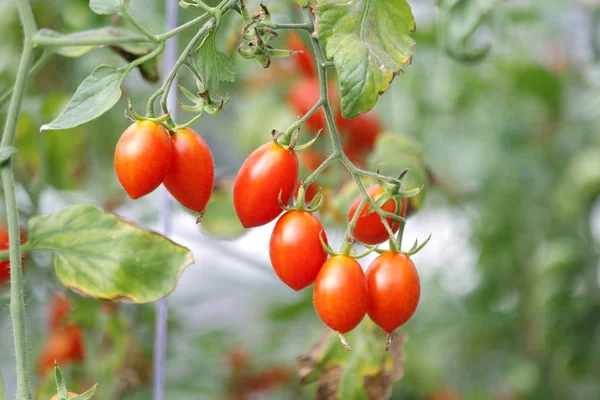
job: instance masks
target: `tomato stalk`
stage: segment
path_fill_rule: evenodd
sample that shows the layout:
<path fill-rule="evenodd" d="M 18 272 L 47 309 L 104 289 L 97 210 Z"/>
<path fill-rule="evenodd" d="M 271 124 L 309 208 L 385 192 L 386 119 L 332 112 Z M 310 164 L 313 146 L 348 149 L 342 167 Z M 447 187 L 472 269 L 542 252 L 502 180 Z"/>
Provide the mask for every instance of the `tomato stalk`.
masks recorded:
<path fill-rule="evenodd" d="M 20 232 L 16 199 L 14 174 L 12 162 L 9 158 L 1 167 L 0 172 L 5 198 L 9 236 L 11 295 L 10 310 L 14 336 L 17 373 L 17 399 L 31 400 L 31 394 L 29 386 L 28 354 L 25 324 L 25 310 L 23 289 Z M 12 147 L 16 133 L 16 129 L 26 85 L 28 81 L 30 68 L 33 62 L 34 48 L 33 37 L 37 29 L 30 3 L 26 0 L 15 0 L 24 33 L 23 50 L 18 68 L 14 89 L 10 103 L 3 134 L 0 143 L 0 148 Z"/>

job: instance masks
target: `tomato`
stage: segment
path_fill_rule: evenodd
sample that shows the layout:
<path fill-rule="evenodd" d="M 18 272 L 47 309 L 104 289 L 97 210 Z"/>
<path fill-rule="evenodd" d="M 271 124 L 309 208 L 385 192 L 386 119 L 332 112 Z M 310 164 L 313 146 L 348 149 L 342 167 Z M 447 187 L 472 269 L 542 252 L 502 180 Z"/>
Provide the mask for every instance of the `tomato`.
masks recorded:
<path fill-rule="evenodd" d="M 297 70 L 301 71 L 305 76 L 310 77 L 314 77 L 317 75 L 316 70 L 316 66 L 314 60 L 312 59 L 310 51 L 304 43 L 298 33 L 291 31 L 287 38 L 287 46 L 290 50 L 302 52 L 292 56 L 292 59 L 295 65 Z"/>
<path fill-rule="evenodd" d="M 173 150 L 171 160 L 171 167 L 164 179 L 163 184 L 176 200 L 186 207 L 199 213 L 203 212 L 211 196 L 214 183 L 214 162 L 211 151 L 204 139 L 190 128 L 184 128 L 176 131 L 171 137 Z"/>
<path fill-rule="evenodd" d="M 51 332 L 42 348 L 38 362 L 38 366 L 40 374 L 44 375 L 50 372 L 54 367 L 54 360 L 60 365 L 64 365 L 76 362 L 81 361 L 85 358 L 84 349 L 84 344 L 83 331 L 77 326 L 71 325 L 63 328 L 51 331 Z"/>
<path fill-rule="evenodd" d="M 389 333 L 391 333 L 410 319 L 415 312 L 420 298 L 420 279 L 414 264 L 410 258 L 402 253 L 392 252 L 386 252 L 375 259 L 369 266 L 366 273 L 369 297 L 368 314 L 372 321 Z"/>
<path fill-rule="evenodd" d="M 68 393 L 68 398 L 72 398 L 77 396 L 78 395 L 77 393 L 69 392 Z M 52 400 L 57 400 L 59 399 L 59 395 L 58 394 L 54 395 L 51 399 Z"/>
<path fill-rule="evenodd" d="M 335 256 L 326 261 L 318 275 L 315 282 L 313 297 L 316 310 L 323 322 L 332 329 L 343 334 L 355 328 L 365 316 L 368 305 L 368 291 L 365 275 L 359 263 L 353 258 L 349 256 Z"/>
<path fill-rule="evenodd" d="M 353 237 L 357 240 L 365 244 L 374 245 L 381 243 L 389 239 L 389 235 L 379 215 L 376 212 L 366 213 L 372 207 L 367 203 L 362 209 L 353 232 Z M 376 184 L 367 188 L 368 195 L 376 201 L 386 191 L 380 186 Z M 362 195 L 359 195 L 355 200 L 351 206 L 347 219 L 351 221 L 355 214 L 362 199 Z M 396 200 L 390 199 L 383 204 L 381 208 L 385 211 L 392 213 L 396 213 Z M 400 222 L 387 218 L 388 223 L 394 233 L 398 231 L 400 227 Z M 407 200 L 402 198 L 402 206 L 399 215 L 403 216 L 406 212 Z"/>
<path fill-rule="evenodd" d="M 382 125 L 379 119 L 373 111 L 367 113 L 361 114 L 354 118 L 349 120 L 342 117 L 341 112 L 336 115 L 336 123 L 341 132 L 347 133 L 346 143 L 353 147 L 362 149 L 367 152 L 372 151 L 374 148 L 378 137 L 382 130 Z"/>
<path fill-rule="evenodd" d="M 320 95 L 320 87 L 319 80 L 315 78 L 305 78 L 293 86 L 291 88 L 288 95 L 288 102 L 294 111 L 301 116 L 303 116 L 319 101 Z M 305 124 L 306 127 L 315 132 L 326 128 L 326 123 L 325 114 L 322 107 L 320 109 L 308 118 Z"/>
<path fill-rule="evenodd" d="M 49 322 L 49 326 L 51 330 L 55 330 L 60 328 L 65 325 L 65 322 L 67 322 L 67 318 L 71 311 L 71 303 L 66 295 L 59 293 L 55 293 L 50 302 Z"/>
<path fill-rule="evenodd" d="M 308 286 L 314 282 L 323 264 L 327 259 L 328 255 L 322 247 L 319 237 L 322 235 L 323 239 L 327 244 L 327 238 L 322 225 L 318 218 L 312 213 L 304 211 L 291 211 L 285 213 L 277 222 L 270 240 L 270 259 L 277 276 L 287 285 L 294 290 L 298 291 Z"/>
<path fill-rule="evenodd" d="M 10 260 L 5 260 L 0 262 L 0 285 L 6 284 L 10 282 Z M 8 227 L 4 225 L 0 225 L 0 250 L 9 250 L 9 236 Z M 27 236 L 22 230 L 20 233 L 20 243 L 23 244 L 27 241 Z M 26 260 L 26 255 L 22 254 L 22 264 Z"/>
<path fill-rule="evenodd" d="M 171 140 L 167 131 L 160 124 L 150 121 L 138 121 L 129 126 L 120 138 L 116 146 L 114 157 L 115 170 L 121 184 L 129 196 L 133 199 L 137 199 L 154 191 L 161 183 L 167 174 L 171 163 Z"/>
<path fill-rule="evenodd" d="M 271 222 L 281 214 L 282 210 L 278 200 L 281 192 L 281 198 L 284 204 L 288 204 L 294 192 L 298 179 L 299 162 L 296 153 L 274 143 L 270 142 L 261 146 L 248 156 L 237 175 L 234 185 L 233 196 L 235 212 L 245 228 L 257 227 Z"/>

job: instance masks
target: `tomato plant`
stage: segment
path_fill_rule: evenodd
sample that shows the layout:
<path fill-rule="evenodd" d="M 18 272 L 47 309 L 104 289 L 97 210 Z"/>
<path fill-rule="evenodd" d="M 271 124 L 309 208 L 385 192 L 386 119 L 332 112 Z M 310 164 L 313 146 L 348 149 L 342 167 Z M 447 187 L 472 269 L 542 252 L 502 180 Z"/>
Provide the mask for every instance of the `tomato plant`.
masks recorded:
<path fill-rule="evenodd" d="M 170 168 L 172 147 L 168 132 L 160 124 L 150 121 L 139 121 L 134 123 L 123 133 L 116 146 L 114 157 L 115 170 L 118 178 L 128 195 L 133 199 L 137 199 L 152 192 L 162 183 Z"/>
<path fill-rule="evenodd" d="M 163 182 L 168 191 L 184 206 L 199 213 L 203 212 L 210 198 L 214 183 L 214 161 L 211 152 L 205 140 L 190 128 L 176 130 L 172 137 L 172 150 L 171 165 L 165 177 Z"/>
<path fill-rule="evenodd" d="M 288 286 L 297 291 L 302 289 L 313 283 L 328 256 L 321 245 L 320 236 L 326 244 L 327 238 L 320 220 L 313 214 L 303 211 L 290 211 L 281 216 L 274 228 L 270 241 L 270 259 L 277 276 Z"/>
<path fill-rule="evenodd" d="M 386 252 L 375 259 L 369 266 L 366 273 L 369 299 L 367 312 L 370 318 L 386 332 L 391 333 L 410 319 L 416 311 L 419 302 L 421 289 L 419 276 L 412 260 L 404 254 L 395 252 Z"/>
<path fill-rule="evenodd" d="M 292 150 L 288 150 L 277 144 L 271 142 L 263 145 L 248 156 L 237 175 L 233 191 L 234 204 L 237 215 L 245 228 L 255 227 L 269 223 L 279 216 L 282 211 L 279 199 L 285 204 L 289 203 L 298 179 L 298 171 L 299 167 L 297 154 Z"/>
<path fill-rule="evenodd" d="M 367 284 L 364 273 L 359 263 L 350 256 L 334 256 L 325 262 L 315 281 L 313 297 L 316 311 L 326 325 L 335 331 L 343 334 L 355 328 L 363 319 L 367 310 L 369 297 Z"/>

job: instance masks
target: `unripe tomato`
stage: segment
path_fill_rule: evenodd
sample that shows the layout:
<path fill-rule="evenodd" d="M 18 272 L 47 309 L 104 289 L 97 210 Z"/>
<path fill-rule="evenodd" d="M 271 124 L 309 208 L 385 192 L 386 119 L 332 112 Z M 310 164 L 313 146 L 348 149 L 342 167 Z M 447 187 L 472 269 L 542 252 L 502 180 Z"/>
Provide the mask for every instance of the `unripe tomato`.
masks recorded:
<path fill-rule="evenodd" d="M 315 63 L 311 56 L 310 50 L 306 46 L 299 35 L 295 32 L 291 31 L 287 38 L 287 46 L 290 50 L 302 52 L 297 54 L 296 54 L 291 57 L 297 69 L 302 72 L 305 76 L 310 77 L 316 77 Z"/>
<path fill-rule="evenodd" d="M 272 142 L 269 142 L 261 146 L 248 156 L 237 175 L 234 186 L 233 196 L 236 213 L 242 224 L 245 228 L 257 227 L 271 222 L 281 214 L 282 210 L 278 201 L 280 193 L 283 204 L 288 204 L 293 194 L 297 183 L 299 166 L 298 158 L 295 152 L 284 148 Z"/>
<path fill-rule="evenodd" d="M 78 395 L 77 393 L 69 392 L 68 393 L 68 397 L 66 398 L 73 398 L 77 396 Z M 59 399 L 59 395 L 57 394 L 50 399 L 53 400 L 57 400 Z"/>
<path fill-rule="evenodd" d="M 167 174 L 171 163 L 171 139 L 166 129 L 159 124 L 151 121 L 138 121 L 129 126 L 120 138 L 116 146 L 114 157 L 115 168 L 118 179 L 129 196 L 133 199 L 137 199 L 154 191 L 161 183 Z"/>
<path fill-rule="evenodd" d="M 366 273 L 369 297 L 368 314 L 372 321 L 389 333 L 391 333 L 410 319 L 416 311 L 420 297 L 420 279 L 414 264 L 410 258 L 402 253 L 392 252 L 386 252 L 375 259 L 369 266 Z"/>
<path fill-rule="evenodd" d="M 270 259 L 276 273 L 282 281 L 294 290 L 298 291 L 308 286 L 314 282 L 320 270 L 328 256 L 321 244 L 319 237 L 321 235 L 327 244 L 327 238 L 322 225 L 318 218 L 312 213 L 304 211 L 291 211 L 285 213 L 277 222 L 272 234 L 270 242 Z"/>
<path fill-rule="evenodd" d="M 54 367 L 54 360 L 60 365 L 64 365 L 76 362 L 81 361 L 85 358 L 83 332 L 78 326 L 72 325 L 51 332 L 42 348 L 38 362 L 39 374 L 44 375 L 50 372 Z"/>
<path fill-rule="evenodd" d="M 305 78 L 294 85 L 290 90 L 288 96 L 288 102 L 292 108 L 298 115 L 303 116 L 319 101 L 320 95 L 320 87 L 319 80 L 315 78 Z M 323 108 L 321 108 L 308 118 L 304 125 L 315 132 L 326 128 L 326 120 Z"/>
<path fill-rule="evenodd" d="M 350 147 L 362 149 L 366 152 L 369 152 L 373 150 L 377 139 L 382 130 L 382 125 L 379 119 L 375 113 L 371 111 L 371 112 L 360 114 L 356 117 L 349 120 L 342 117 L 341 112 L 336 116 L 336 123 L 341 132 L 346 133 L 346 142 Z"/>
<path fill-rule="evenodd" d="M 368 305 L 368 291 L 365 275 L 359 263 L 353 258 L 349 256 L 335 256 L 326 261 L 316 279 L 314 288 L 313 299 L 317 313 L 324 323 L 332 329 L 343 334 L 355 328 L 365 316 Z"/>
<path fill-rule="evenodd" d="M 211 196 L 214 183 L 214 162 L 211 151 L 204 139 L 190 128 L 178 129 L 171 137 L 172 148 L 171 166 L 163 182 L 168 191 L 184 206 L 199 213 L 203 212 Z"/>
<path fill-rule="evenodd" d="M 371 245 L 375 245 L 383 242 L 390 237 L 379 215 L 376 212 L 366 213 L 372 207 L 367 203 L 362 209 L 352 234 L 354 238 L 360 242 Z M 372 199 L 377 201 L 379 197 L 386 192 L 378 183 L 367 188 L 367 192 Z M 354 216 L 362 200 L 362 195 L 359 195 L 352 204 L 347 217 L 349 223 Z M 396 213 L 396 200 L 390 199 L 381 206 L 382 210 L 392 213 Z M 388 223 L 394 233 L 398 231 L 400 227 L 400 222 L 387 218 Z M 403 198 L 400 212 L 398 214 L 404 217 L 406 210 L 407 201 Z"/>
<path fill-rule="evenodd" d="M 10 282 L 10 260 L 5 260 L 0 262 L 0 285 L 6 284 Z M 7 226 L 4 225 L 0 225 L 0 250 L 9 250 L 9 235 Z M 20 233 L 20 243 L 23 244 L 27 241 L 27 236 L 22 230 Z M 22 258 L 22 263 L 24 263 L 26 257 L 23 253 Z"/>

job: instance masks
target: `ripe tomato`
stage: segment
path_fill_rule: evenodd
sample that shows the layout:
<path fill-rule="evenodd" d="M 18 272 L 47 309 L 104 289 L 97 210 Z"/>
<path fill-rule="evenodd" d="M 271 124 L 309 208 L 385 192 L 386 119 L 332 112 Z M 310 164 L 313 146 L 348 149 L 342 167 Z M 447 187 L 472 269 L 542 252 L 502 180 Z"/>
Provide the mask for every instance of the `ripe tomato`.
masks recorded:
<path fill-rule="evenodd" d="M 291 57 L 297 69 L 302 72 L 305 76 L 310 77 L 316 77 L 316 68 L 314 60 L 312 59 L 310 51 L 304 43 L 298 33 L 291 31 L 287 38 L 287 46 L 290 50 L 302 52 Z"/>
<path fill-rule="evenodd" d="M 295 152 L 286 149 L 272 142 L 269 142 L 261 146 L 248 156 L 237 175 L 234 186 L 233 196 L 236 213 L 242 224 L 245 228 L 257 227 L 269 223 L 279 216 L 282 211 L 278 200 L 280 193 L 283 204 L 288 204 L 291 198 L 297 183 L 299 167 L 298 158 Z"/>
<path fill-rule="evenodd" d="M 178 129 L 171 138 L 173 150 L 171 160 L 171 166 L 163 182 L 168 191 L 184 206 L 199 213 L 203 212 L 211 196 L 214 183 L 214 161 L 210 150 L 205 140 L 190 128 Z"/>
<path fill-rule="evenodd" d="M 294 111 L 301 116 L 303 116 L 319 101 L 320 95 L 320 85 L 318 79 L 314 78 L 305 78 L 294 85 L 290 90 L 288 96 L 288 102 Z M 304 125 L 315 132 L 326 128 L 326 120 L 323 108 L 321 108 L 308 118 Z"/>
<path fill-rule="evenodd" d="M 49 326 L 51 330 L 56 330 L 64 326 L 67 321 L 67 318 L 71 311 L 71 303 L 66 295 L 59 293 L 55 293 L 50 302 L 49 322 Z"/>
<path fill-rule="evenodd" d="M 68 398 L 73 398 L 77 396 L 78 395 L 77 393 L 69 392 L 68 393 Z M 57 400 L 59 399 L 59 395 L 58 394 L 54 395 L 51 399 L 52 400 Z"/>
<path fill-rule="evenodd" d="M 54 367 L 54 360 L 60 365 L 64 365 L 76 362 L 81 361 L 85 358 L 84 347 L 84 342 L 82 330 L 78 326 L 72 325 L 51 332 L 42 348 L 38 362 L 39 374 L 44 375 L 50 372 Z"/>
<path fill-rule="evenodd" d="M 327 238 L 322 225 L 318 218 L 312 213 L 304 211 L 291 211 L 285 213 L 277 222 L 272 234 L 270 242 L 270 259 L 277 276 L 287 285 L 297 292 L 313 283 L 328 256 L 322 247 L 319 237 L 322 233 L 323 240 L 327 243 Z"/>
<path fill-rule="evenodd" d="M 361 114 L 354 118 L 349 120 L 342 117 L 341 112 L 336 115 L 336 123 L 341 132 L 347 133 L 346 143 L 352 147 L 362 149 L 366 152 L 373 151 L 377 139 L 382 130 L 382 125 L 379 119 L 373 111 L 367 113 Z"/>
<path fill-rule="evenodd" d="M 6 284 L 10 282 L 10 260 L 5 260 L 0 262 L 0 285 Z M 8 227 L 4 225 L 0 225 L 0 250 L 9 250 L 9 238 Z M 20 233 L 20 243 L 23 244 L 27 241 L 27 236 L 22 230 Z M 22 264 L 26 260 L 26 255 L 22 254 Z"/>
<path fill-rule="evenodd" d="M 353 232 L 353 237 L 360 242 L 371 245 L 375 245 L 383 242 L 390 237 L 378 214 L 374 212 L 367 214 L 367 211 L 372 207 L 367 203 L 362 209 Z M 367 188 L 368 195 L 376 201 L 386 191 L 380 186 L 376 184 Z M 351 221 L 355 214 L 362 199 L 362 195 L 359 195 L 355 200 L 351 206 L 347 219 Z M 392 213 L 396 213 L 396 200 L 390 199 L 383 204 L 381 208 L 385 211 Z M 400 223 L 389 218 L 386 219 L 394 234 L 400 229 Z M 406 199 L 402 199 L 402 205 L 399 215 L 405 215 L 407 203 Z"/>
<path fill-rule="evenodd" d="M 391 333 L 410 319 L 415 312 L 420 298 L 420 279 L 414 264 L 410 258 L 402 253 L 392 252 L 386 252 L 375 259 L 368 268 L 366 274 L 369 298 L 368 315 L 374 322 L 388 333 Z"/>
<path fill-rule="evenodd" d="M 129 126 L 120 138 L 116 146 L 114 157 L 115 168 L 118 179 L 129 196 L 133 199 L 137 199 L 154 191 L 161 183 L 167 174 L 171 163 L 171 140 L 167 131 L 160 124 L 150 121 L 138 121 Z"/>
<path fill-rule="evenodd" d="M 315 282 L 313 297 L 316 310 L 323 322 L 332 329 L 343 334 L 355 328 L 365 316 L 368 305 L 368 291 L 365 275 L 359 263 L 350 256 L 335 256 L 326 261 L 318 275 Z"/>

